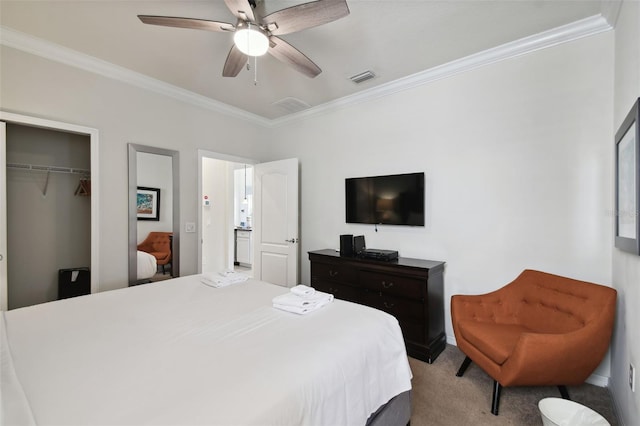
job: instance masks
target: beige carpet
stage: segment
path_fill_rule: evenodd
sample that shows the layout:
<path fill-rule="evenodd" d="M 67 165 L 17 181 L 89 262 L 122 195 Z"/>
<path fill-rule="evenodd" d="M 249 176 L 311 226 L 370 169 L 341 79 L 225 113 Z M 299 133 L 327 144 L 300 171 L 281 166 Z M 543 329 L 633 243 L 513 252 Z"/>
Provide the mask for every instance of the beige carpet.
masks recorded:
<path fill-rule="evenodd" d="M 447 345 L 446 349 L 439 356 L 434 363 L 430 364 L 411 358 L 410 363 L 413 374 L 413 385 L 411 426 L 460 425 L 543 425 L 537 406 L 539 400 L 548 397 L 560 397 L 557 387 L 527 387 L 503 388 L 500 403 L 498 416 L 491 415 L 491 404 L 493 381 L 485 373 L 472 363 L 462 377 L 456 377 L 456 373 L 465 356 L 455 346 Z M 606 418 L 612 426 L 618 425 L 608 389 L 587 384 L 577 387 L 568 387 L 571 399 L 596 411 Z"/>
<path fill-rule="evenodd" d="M 165 273 L 159 272 L 155 274 L 151 279 L 152 282 L 162 281 L 173 278 L 169 272 Z"/>

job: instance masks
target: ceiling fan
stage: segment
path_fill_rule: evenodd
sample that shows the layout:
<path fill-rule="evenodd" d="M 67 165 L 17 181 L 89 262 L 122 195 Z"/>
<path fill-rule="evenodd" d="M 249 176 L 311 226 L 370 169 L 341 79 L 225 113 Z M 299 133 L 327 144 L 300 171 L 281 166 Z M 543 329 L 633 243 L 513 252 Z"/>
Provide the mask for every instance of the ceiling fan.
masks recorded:
<path fill-rule="evenodd" d="M 301 52 L 278 36 L 299 31 L 328 23 L 348 15 L 349 9 L 345 0 L 318 0 L 290 7 L 262 16 L 263 0 L 225 0 L 225 4 L 237 19 L 236 24 L 201 19 L 163 16 L 137 15 L 139 19 L 146 24 L 203 30 L 217 32 L 234 32 L 234 44 L 227 56 L 222 73 L 224 77 L 236 77 L 250 56 L 261 56 L 267 52 L 277 59 L 291 66 L 308 77 L 314 78 L 322 71 L 317 65 Z"/>

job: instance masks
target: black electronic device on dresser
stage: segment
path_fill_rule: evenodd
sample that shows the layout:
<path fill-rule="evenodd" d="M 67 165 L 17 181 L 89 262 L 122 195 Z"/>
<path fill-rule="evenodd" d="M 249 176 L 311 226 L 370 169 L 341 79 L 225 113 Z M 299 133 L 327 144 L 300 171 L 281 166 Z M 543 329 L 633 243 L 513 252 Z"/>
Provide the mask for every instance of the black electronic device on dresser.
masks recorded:
<path fill-rule="evenodd" d="M 388 261 L 342 256 L 334 250 L 326 249 L 308 252 L 311 265 L 311 286 L 321 291 L 331 293 L 337 298 L 373 307 L 389 313 L 398 319 L 404 337 L 408 355 L 430 363 L 434 361 L 447 344 L 444 329 L 444 286 L 443 282 L 444 262 L 399 257 L 395 260 Z"/>
<path fill-rule="evenodd" d="M 363 258 L 370 259 L 386 261 L 392 261 L 398 259 L 398 252 L 394 250 L 367 249 L 362 251 L 361 255 Z"/>
<path fill-rule="evenodd" d="M 344 234 L 340 236 L 340 255 L 345 257 L 356 256 L 361 256 L 365 250 L 365 239 L 364 235 L 354 236 L 350 234 Z"/>
<path fill-rule="evenodd" d="M 355 255 L 354 244 L 354 236 L 351 234 L 344 234 L 340 236 L 340 255 L 348 257 Z"/>

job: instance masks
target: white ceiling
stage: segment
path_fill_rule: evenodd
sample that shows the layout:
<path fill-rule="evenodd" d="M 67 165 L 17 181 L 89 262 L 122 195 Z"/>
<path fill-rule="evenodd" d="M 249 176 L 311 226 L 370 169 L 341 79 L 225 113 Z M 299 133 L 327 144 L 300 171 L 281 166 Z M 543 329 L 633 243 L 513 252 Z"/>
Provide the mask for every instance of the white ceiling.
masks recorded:
<path fill-rule="evenodd" d="M 270 120 L 285 116 L 288 112 L 273 103 L 291 97 L 317 107 L 480 52 L 599 14 L 606 3 L 599 0 L 407 0 L 403 1 L 347 0 L 350 11 L 349 16 L 328 24 L 281 37 L 313 59 L 323 71 L 317 78 L 310 79 L 268 55 L 257 59 L 257 84 L 254 84 L 254 70 L 243 70 L 237 78 L 222 78 L 222 68 L 232 43 L 232 34 L 145 25 L 138 20 L 137 14 L 189 17 L 235 23 L 235 19 L 222 0 L 144 0 L 136 1 L 114 0 L 45 0 L 41 1 L 0 0 L 0 23 L 4 28 L 18 31 L 97 58 Z M 267 13 L 306 1 L 264 0 Z M 349 77 L 367 70 L 375 72 L 375 78 L 359 85 L 352 82 Z"/>

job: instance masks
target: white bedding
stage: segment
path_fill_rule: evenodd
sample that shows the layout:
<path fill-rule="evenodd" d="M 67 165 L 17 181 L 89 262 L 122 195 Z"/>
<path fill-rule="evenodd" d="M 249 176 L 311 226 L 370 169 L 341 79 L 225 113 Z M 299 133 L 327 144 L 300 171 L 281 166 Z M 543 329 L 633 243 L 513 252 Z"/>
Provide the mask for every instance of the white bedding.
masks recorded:
<path fill-rule="evenodd" d="M 343 301 L 337 300 L 315 312 L 302 316 L 274 309 L 270 300 L 289 289 L 253 280 L 220 288 L 213 288 L 200 283 L 200 276 L 190 276 L 161 282 L 48 303 L 4 312 L 7 352 L 2 359 L 2 420 L 9 424 L 10 419 L 35 419 L 35 424 L 93 425 L 180 424 L 243 425 L 364 425 L 369 415 L 394 396 L 411 388 L 411 374 L 400 329 L 395 318 L 380 311 Z"/>
<path fill-rule="evenodd" d="M 154 276 L 157 271 L 157 262 L 156 257 L 148 253 L 138 250 L 137 253 L 137 278 L 138 280 L 150 278 Z"/>

